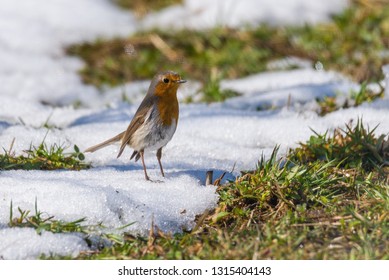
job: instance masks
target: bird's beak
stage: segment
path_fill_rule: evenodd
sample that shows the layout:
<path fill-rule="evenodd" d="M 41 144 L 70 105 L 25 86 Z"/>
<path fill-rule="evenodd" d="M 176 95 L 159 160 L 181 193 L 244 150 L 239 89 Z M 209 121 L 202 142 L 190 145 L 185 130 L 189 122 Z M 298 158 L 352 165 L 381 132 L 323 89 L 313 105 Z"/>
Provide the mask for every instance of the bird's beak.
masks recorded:
<path fill-rule="evenodd" d="M 176 82 L 180 84 L 182 83 L 186 83 L 188 81 L 181 79 L 177 81 Z"/>

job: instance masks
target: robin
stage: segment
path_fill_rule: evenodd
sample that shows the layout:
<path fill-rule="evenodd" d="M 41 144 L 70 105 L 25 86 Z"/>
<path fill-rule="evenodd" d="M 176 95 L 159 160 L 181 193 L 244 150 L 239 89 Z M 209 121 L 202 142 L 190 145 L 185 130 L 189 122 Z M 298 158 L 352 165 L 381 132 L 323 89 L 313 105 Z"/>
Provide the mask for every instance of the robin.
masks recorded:
<path fill-rule="evenodd" d="M 156 154 L 162 176 L 165 177 L 161 161 L 162 153 L 162 149 L 172 138 L 176 130 L 179 114 L 179 106 L 177 98 L 177 90 L 180 84 L 186 82 L 186 80 L 181 79 L 180 75 L 172 71 L 167 71 L 156 74 L 153 78 L 147 93 L 136 112 L 127 129 L 127 130 L 101 143 L 86 149 L 85 152 L 93 152 L 116 142 L 121 141 L 120 149 L 118 153 L 117 158 L 121 156 L 126 146 L 130 146 L 134 150 L 129 160 L 135 158 L 135 162 L 141 158 L 144 171 L 145 179 L 150 180 L 146 170 L 144 159 L 144 150 L 157 150 Z"/>

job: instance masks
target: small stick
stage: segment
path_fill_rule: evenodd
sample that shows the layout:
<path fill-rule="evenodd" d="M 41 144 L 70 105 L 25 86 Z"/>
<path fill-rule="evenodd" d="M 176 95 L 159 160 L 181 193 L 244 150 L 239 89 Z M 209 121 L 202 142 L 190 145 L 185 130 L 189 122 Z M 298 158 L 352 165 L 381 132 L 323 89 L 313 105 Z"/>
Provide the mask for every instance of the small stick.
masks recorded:
<path fill-rule="evenodd" d="M 213 171 L 211 170 L 206 172 L 206 176 L 205 185 L 212 185 L 213 179 Z"/>
<path fill-rule="evenodd" d="M 287 102 L 287 106 L 286 106 L 289 111 L 291 105 L 292 99 L 291 101 L 292 98 L 290 93 L 288 96 Z"/>
<path fill-rule="evenodd" d="M 155 34 L 151 34 L 149 37 L 151 43 L 164 55 L 171 61 L 176 61 L 178 58 L 178 54 L 162 39 L 159 35 Z"/>

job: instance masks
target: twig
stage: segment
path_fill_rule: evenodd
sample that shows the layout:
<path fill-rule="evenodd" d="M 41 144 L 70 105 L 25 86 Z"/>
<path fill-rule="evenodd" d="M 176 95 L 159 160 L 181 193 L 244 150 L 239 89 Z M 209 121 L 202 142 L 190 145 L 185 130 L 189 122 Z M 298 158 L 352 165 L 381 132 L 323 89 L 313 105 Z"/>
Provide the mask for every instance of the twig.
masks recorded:
<path fill-rule="evenodd" d="M 204 222 L 209 213 L 209 210 L 207 209 L 198 220 L 198 221 L 195 226 L 192 230 L 191 232 L 194 233 L 198 231 L 198 230 Z"/>
<path fill-rule="evenodd" d="M 214 171 L 210 170 L 206 172 L 206 176 L 205 185 L 212 185 L 213 179 L 213 172 Z"/>
<path fill-rule="evenodd" d="M 151 43 L 167 57 L 170 61 L 174 61 L 178 60 L 179 56 L 159 35 L 155 34 L 151 34 L 149 37 Z"/>

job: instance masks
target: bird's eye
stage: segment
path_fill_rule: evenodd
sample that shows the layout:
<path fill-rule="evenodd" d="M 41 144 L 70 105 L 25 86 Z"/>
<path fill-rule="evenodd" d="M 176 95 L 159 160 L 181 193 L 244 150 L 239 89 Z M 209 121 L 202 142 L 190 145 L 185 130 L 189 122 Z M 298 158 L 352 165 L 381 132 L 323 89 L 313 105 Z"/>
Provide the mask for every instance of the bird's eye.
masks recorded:
<path fill-rule="evenodd" d="M 167 84 L 168 82 L 169 84 L 169 79 L 168 78 L 164 78 L 163 81 L 163 82 Z"/>

